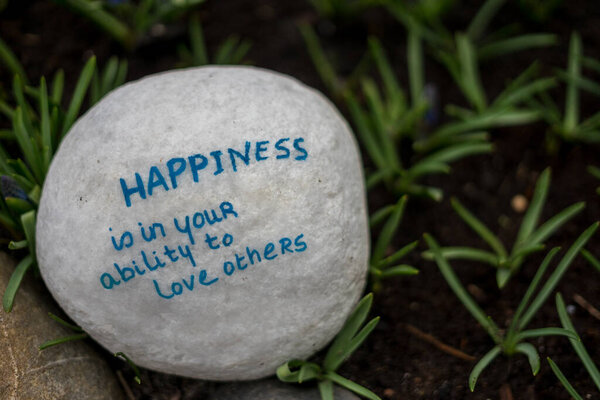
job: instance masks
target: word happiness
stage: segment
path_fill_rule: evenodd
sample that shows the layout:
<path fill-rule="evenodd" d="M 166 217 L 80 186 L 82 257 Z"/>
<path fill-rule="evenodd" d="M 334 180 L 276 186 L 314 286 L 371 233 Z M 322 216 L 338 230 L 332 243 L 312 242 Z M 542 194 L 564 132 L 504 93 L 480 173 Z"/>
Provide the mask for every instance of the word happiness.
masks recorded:
<path fill-rule="evenodd" d="M 139 172 L 134 173 L 135 184 L 120 177 L 120 183 L 126 206 L 131 208 L 132 196 L 137 195 L 143 200 L 152 195 L 157 189 L 167 191 L 178 188 L 178 178 L 188 170 L 187 179 L 197 183 L 199 179 L 200 172 L 204 170 L 212 171 L 213 175 L 218 175 L 227 170 L 237 172 L 239 167 L 243 165 L 247 166 L 254 160 L 258 162 L 273 158 L 280 160 L 289 160 L 303 161 L 307 159 L 309 153 L 303 146 L 304 138 L 282 138 L 272 142 L 267 140 L 254 142 L 246 141 L 243 149 L 228 148 L 224 151 L 218 150 L 211 151 L 207 156 L 199 153 L 186 157 L 176 157 L 169 159 L 166 163 L 166 172 L 155 165 L 151 166 L 147 174 L 143 177 Z M 147 181 L 143 180 L 147 175 Z"/>

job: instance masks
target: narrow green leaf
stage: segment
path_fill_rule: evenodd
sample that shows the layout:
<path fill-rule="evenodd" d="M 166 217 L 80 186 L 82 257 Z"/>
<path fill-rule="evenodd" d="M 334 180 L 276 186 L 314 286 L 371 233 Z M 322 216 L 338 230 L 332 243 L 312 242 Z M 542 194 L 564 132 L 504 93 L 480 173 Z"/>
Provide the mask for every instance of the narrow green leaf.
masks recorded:
<path fill-rule="evenodd" d="M 539 79 L 526 85 L 521 86 L 510 92 L 505 93 L 504 97 L 495 101 L 492 107 L 514 107 L 528 100 L 536 94 L 547 90 L 556 86 L 556 78 L 545 78 L 543 79 Z"/>
<path fill-rule="evenodd" d="M 451 198 L 451 204 L 454 209 L 467 225 L 483 239 L 497 254 L 500 260 L 504 260 L 507 259 L 507 253 L 503 245 L 500 241 L 497 236 L 492 233 L 484 224 L 465 208 L 456 198 Z"/>
<path fill-rule="evenodd" d="M 134 44 L 134 33 L 122 22 L 106 11 L 96 3 L 85 0 L 55 0 L 59 4 L 64 5 L 74 10 L 89 19 L 101 29 L 110 35 L 114 39 L 121 43 L 124 47 L 129 48 Z"/>
<path fill-rule="evenodd" d="M 419 242 L 420 241 L 416 240 L 406 245 L 399 250 L 393 254 L 381 260 L 376 266 L 382 267 L 386 265 L 390 265 L 396 262 L 404 257 L 411 252 L 418 246 Z"/>
<path fill-rule="evenodd" d="M 61 133 L 61 137 L 65 135 L 75 121 L 78 115 L 86 93 L 94 73 L 96 62 L 95 56 L 92 56 L 86 63 L 80 75 L 77 83 L 70 103 L 65 116 Z"/>
<path fill-rule="evenodd" d="M 469 388 L 473 393 L 479 376 L 488 365 L 500 354 L 502 350 L 500 346 L 495 346 L 478 361 L 471 372 L 469 378 Z"/>
<path fill-rule="evenodd" d="M 350 380 L 345 378 L 334 372 L 328 372 L 327 376 L 330 380 L 343 387 L 360 395 L 361 396 L 371 400 L 380 400 L 382 399 L 366 388 Z"/>
<path fill-rule="evenodd" d="M 370 79 L 362 79 L 362 86 L 365 97 L 369 106 L 371 119 L 375 129 L 373 131 L 378 135 L 380 145 L 381 143 L 382 154 L 385 156 L 386 164 L 393 169 L 400 169 L 401 165 L 399 157 L 396 151 L 396 147 L 392 137 L 386 128 L 385 113 L 382 100 L 376 87 L 374 82 Z"/>
<path fill-rule="evenodd" d="M 75 325 L 68 322 L 54 314 L 50 312 L 49 311 L 48 315 L 51 319 L 63 326 L 74 331 L 82 333 L 84 332 L 83 329 L 78 326 Z"/>
<path fill-rule="evenodd" d="M 52 142 L 49 107 L 48 100 L 48 95 L 45 78 L 42 76 L 40 84 L 40 109 L 41 127 L 40 125 L 41 135 L 42 152 L 43 160 L 42 162 L 43 166 L 43 174 L 45 175 L 49 167 L 52 157 Z"/>
<path fill-rule="evenodd" d="M 498 256 L 490 252 L 474 248 L 466 247 L 442 247 L 440 250 L 443 258 L 448 260 L 455 259 L 462 259 L 486 263 L 494 267 L 498 267 Z M 434 256 L 432 250 L 428 250 L 422 253 L 423 258 L 430 260 L 434 260 Z"/>
<path fill-rule="evenodd" d="M 60 106 L 64 87 L 64 71 L 61 69 L 56 72 L 54 76 L 52 84 L 51 101 L 54 106 Z"/>
<path fill-rule="evenodd" d="M 193 15 L 190 19 L 188 30 L 189 30 L 189 35 L 191 50 L 192 58 L 193 56 L 192 62 L 194 66 L 201 66 L 209 64 L 204 37 L 201 25 L 199 20 L 197 16 Z"/>
<path fill-rule="evenodd" d="M 116 56 L 112 56 L 109 60 L 102 73 L 102 77 L 100 83 L 101 93 L 101 97 L 108 93 L 113 87 L 114 82 L 118 71 L 119 64 L 119 60 Z"/>
<path fill-rule="evenodd" d="M 530 254 L 541 251 L 545 249 L 545 245 L 539 244 L 535 244 L 527 247 L 521 247 L 515 252 L 510 255 L 513 260 L 511 264 L 511 269 L 515 269 L 517 264 L 520 265 L 520 262 L 517 263 L 516 260 L 519 260 Z"/>
<path fill-rule="evenodd" d="M 472 155 L 490 153 L 493 149 L 493 145 L 489 143 L 466 142 L 452 145 L 438 151 L 423 159 L 419 164 L 432 162 L 439 163 L 446 163 L 455 161 L 466 157 Z"/>
<path fill-rule="evenodd" d="M 517 236 L 516 243 L 522 242 L 531 235 L 538 223 L 539 218 L 541 214 L 547 197 L 551 176 L 551 168 L 546 168 L 541 174 L 536 183 L 535 190 L 530 204 L 525 215 L 524 216 Z"/>
<path fill-rule="evenodd" d="M 481 113 L 486 109 L 487 105 L 486 97 L 481 82 L 479 75 L 479 69 L 476 56 L 474 52 L 475 51 L 472 43 L 466 35 L 460 34 L 456 34 L 456 42 L 461 71 L 461 78 L 459 82 L 467 99 L 476 110 Z"/>
<path fill-rule="evenodd" d="M 126 355 L 122 352 L 118 352 L 113 355 L 116 357 L 121 357 L 126 360 L 128 364 L 133 370 L 135 374 L 135 378 L 136 383 L 141 384 L 140 372 L 136 364 Z"/>
<path fill-rule="evenodd" d="M 39 350 L 44 350 L 50 347 L 64 343 L 88 338 L 88 334 L 86 333 L 81 333 L 73 335 L 72 335 L 44 342 L 43 344 L 39 346 Z"/>
<path fill-rule="evenodd" d="M 393 238 L 400 224 L 406 205 L 408 198 L 407 196 L 402 196 L 396 205 L 394 210 L 387 221 L 384 225 L 374 247 L 371 259 L 371 264 L 376 264 L 384 257 L 385 253 Z"/>
<path fill-rule="evenodd" d="M 593 255 L 588 251 L 585 249 L 581 249 L 581 253 L 588 262 L 599 272 L 600 272 L 600 260 L 599 260 Z"/>
<path fill-rule="evenodd" d="M 496 277 L 498 288 L 503 289 L 511 277 L 514 271 L 512 269 L 505 267 L 499 267 L 496 271 Z"/>
<path fill-rule="evenodd" d="M 300 368 L 298 372 L 298 383 L 302 383 L 316 378 L 319 374 L 320 370 L 315 364 L 309 363 L 304 363 Z"/>
<path fill-rule="evenodd" d="M 308 24 L 300 24 L 299 28 L 307 47 L 310 56 L 323 82 L 329 91 L 334 95 L 338 94 L 339 86 L 337 75 L 333 67 L 327 58 L 322 48 L 318 38 L 313 29 Z"/>
<path fill-rule="evenodd" d="M 552 361 L 550 357 L 547 358 L 550 366 L 554 373 L 570 395 L 574 400 L 584 400 L 577 392 L 570 383 L 556 364 Z"/>
<path fill-rule="evenodd" d="M 380 318 L 376 317 L 367 323 L 356 335 L 352 337 L 350 341 L 344 344 L 339 350 L 335 356 L 330 358 L 329 363 L 324 362 L 323 367 L 329 372 L 337 370 L 342 363 L 351 356 L 354 352 L 367 338 L 379 322 Z"/>
<path fill-rule="evenodd" d="M 11 250 L 17 250 L 25 248 L 28 246 L 27 240 L 21 240 L 21 241 L 14 242 L 16 241 L 10 241 L 8 247 Z"/>
<path fill-rule="evenodd" d="M 345 97 L 347 105 L 356 127 L 356 132 L 363 145 L 365 146 L 369 155 L 379 170 L 385 170 L 389 169 L 386 159 L 383 154 L 382 150 L 375 137 L 375 136 L 370 128 L 365 115 L 354 96 L 349 93 L 347 93 Z"/>
<path fill-rule="evenodd" d="M 385 278 L 389 277 L 398 276 L 415 275 L 419 274 L 419 270 L 409 265 L 403 264 L 401 265 L 388 267 L 384 269 L 381 273 L 381 277 Z"/>
<path fill-rule="evenodd" d="M 600 372 L 581 341 L 576 339 L 569 339 L 570 343 L 581 360 L 597 388 L 600 390 Z M 576 332 L 574 327 L 568 315 L 564 302 L 560 293 L 556 293 L 556 306 L 562 326 L 566 329 Z"/>
<path fill-rule="evenodd" d="M 12 197 L 6 197 L 5 202 L 9 209 L 17 214 L 21 214 L 31 210 L 35 207 L 29 201 L 18 198 Z"/>
<path fill-rule="evenodd" d="M 323 380 L 318 383 L 318 386 L 321 397 L 321 400 L 334 400 L 334 389 L 333 382 L 329 380 Z"/>
<path fill-rule="evenodd" d="M 495 323 L 491 320 L 472 298 L 468 293 L 456 276 L 450 264 L 443 256 L 440 247 L 432 236 L 425 234 L 424 237 L 444 278 L 452 290 L 465 307 L 471 314 L 482 326 L 488 333 L 496 343 L 500 343 L 501 339 L 499 334 L 499 330 Z"/>
<path fill-rule="evenodd" d="M 382 77 L 383 85 L 387 98 L 394 103 L 398 104 L 398 108 L 403 109 L 405 108 L 405 101 L 403 92 L 397 80 L 392 68 L 378 39 L 370 36 L 368 41 L 370 54 L 372 55 L 379 73 Z"/>
<path fill-rule="evenodd" d="M 569 79 L 567 83 L 567 88 L 563 126 L 564 131 L 569 137 L 575 129 L 579 120 L 579 95 L 577 83 L 574 81 L 580 76 L 581 68 L 582 46 L 580 36 L 574 32 L 571 36 L 569 50 L 568 71 L 567 71 Z"/>
<path fill-rule="evenodd" d="M 376 211 L 370 216 L 369 220 L 370 228 L 372 228 L 380 224 L 389 216 L 390 216 L 397 206 L 395 204 L 393 205 L 387 205 Z"/>
<path fill-rule="evenodd" d="M 4 293 L 3 298 L 3 307 L 5 312 L 11 312 L 14 302 L 16 294 L 25 274 L 30 267 L 33 263 L 33 258 L 31 254 L 29 254 L 22 259 L 18 264 L 15 269 L 9 281 Z"/>
<path fill-rule="evenodd" d="M 594 223 L 582 233 L 569 249 L 548 279 L 532 303 L 519 322 L 518 326 L 518 330 L 523 330 L 551 294 L 558 283 L 576 256 L 594 234 L 598 227 L 598 223 Z"/>
<path fill-rule="evenodd" d="M 491 21 L 497 13 L 500 8 L 505 4 L 505 0 L 487 0 L 479 10 L 476 15 L 471 22 L 467 30 L 467 35 L 474 41 L 480 40 Z"/>
<path fill-rule="evenodd" d="M 276 375 L 280 381 L 288 383 L 297 383 L 298 379 L 299 371 L 293 369 L 300 367 L 304 361 L 298 360 L 293 360 L 285 363 L 278 367 L 276 371 Z"/>
<path fill-rule="evenodd" d="M 537 244 L 544 241 L 569 220 L 585 208 L 585 202 L 579 202 L 568 207 L 548 220 L 535 231 L 531 236 L 519 245 L 524 246 L 529 246 Z"/>
<path fill-rule="evenodd" d="M 20 106 L 16 108 L 13 121 L 14 132 L 26 162 L 29 166 L 35 176 L 37 182 L 41 184 L 41 177 L 42 173 L 39 167 L 39 162 L 40 160 L 36 151 L 32 138 L 26 129 L 23 120 L 23 111 Z"/>
<path fill-rule="evenodd" d="M 373 294 L 368 294 L 362 298 L 349 317 L 341 331 L 337 335 L 326 354 L 323 364 L 324 369 L 328 371 L 335 371 L 339 366 L 343 360 L 342 356 L 345 354 L 347 346 L 349 345 L 365 320 L 368 314 L 372 304 L 373 298 Z"/>
<path fill-rule="evenodd" d="M 579 340 L 578 335 L 573 331 L 567 329 L 554 327 L 548 327 L 544 328 L 527 330 L 521 332 L 516 335 L 516 341 L 519 342 L 528 339 L 546 336 L 563 336 L 577 340 Z"/>
<path fill-rule="evenodd" d="M 29 250 L 35 261 L 36 249 L 36 239 L 35 235 L 36 219 L 36 210 L 31 210 L 20 216 L 22 226 L 29 246 Z"/>
<path fill-rule="evenodd" d="M 420 35 L 414 30 L 409 30 L 407 40 L 407 59 L 412 105 L 414 106 L 420 103 L 424 98 L 424 61 L 423 52 Z"/>
<path fill-rule="evenodd" d="M 515 347 L 515 351 L 523 354 L 527 356 L 532 372 L 534 376 L 539 372 L 540 366 L 540 358 L 539 354 L 536 349 L 532 344 L 528 343 L 518 343 Z"/>
<path fill-rule="evenodd" d="M 18 75 L 22 78 L 25 83 L 27 83 L 27 76 L 21 64 L 18 59 L 6 43 L 0 39 L 0 60 L 6 67 L 11 73 L 11 75 Z"/>
<path fill-rule="evenodd" d="M 526 34 L 502 40 L 495 41 L 486 45 L 483 45 L 478 51 L 478 55 L 481 60 L 486 60 L 503 56 L 520 51 L 534 48 L 552 46 L 557 43 L 557 36 L 553 34 L 548 34 L 539 33 L 535 34 Z"/>

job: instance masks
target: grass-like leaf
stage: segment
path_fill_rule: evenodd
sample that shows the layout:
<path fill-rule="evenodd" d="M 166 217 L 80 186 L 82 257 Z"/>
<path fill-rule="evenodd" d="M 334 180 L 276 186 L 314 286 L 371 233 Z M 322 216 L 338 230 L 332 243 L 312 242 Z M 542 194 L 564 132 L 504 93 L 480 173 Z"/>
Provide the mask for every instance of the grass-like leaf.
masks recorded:
<path fill-rule="evenodd" d="M 523 354 L 527 356 L 533 375 L 537 375 L 540 369 L 540 357 L 538 352 L 536 348 L 532 344 L 528 343 L 520 343 L 515 346 L 515 351 Z"/>
<path fill-rule="evenodd" d="M 141 384 L 141 377 L 139 369 L 135 363 L 125 354 L 122 352 L 118 352 L 114 354 L 114 357 L 121 358 L 123 358 L 127 363 L 133 370 L 135 374 L 135 378 L 133 379 L 137 382 L 135 383 Z"/>
<path fill-rule="evenodd" d="M 377 264 L 382 259 L 396 232 L 400 224 L 406 205 L 408 198 L 407 196 L 403 196 L 395 206 L 390 216 L 384 225 L 373 250 L 371 264 Z"/>
<path fill-rule="evenodd" d="M 34 261 L 32 255 L 28 255 L 20 261 L 12 274 L 4 293 L 3 300 L 3 305 L 4 311 L 8 313 L 12 310 L 16 294 L 19 287 L 27 270 L 31 267 Z"/>
<path fill-rule="evenodd" d="M 498 356 L 502 353 L 502 348 L 499 346 L 495 346 L 479 360 L 473 368 L 470 374 L 469 379 L 469 387 L 472 393 L 474 391 L 477 381 L 480 375 L 491 362 Z"/>
<path fill-rule="evenodd" d="M 44 350 L 50 347 L 69 342 L 74 341 L 85 339 L 89 337 L 90 336 L 86 333 L 78 333 L 80 334 L 71 335 L 64 337 L 52 340 L 47 341 L 42 344 L 39 346 L 39 350 Z"/>
<path fill-rule="evenodd" d="M 599 272 L 600 272 L 600 260 L 599 260 L 592 254 L 588 251 L 582 248 L 581 253 L 588 262 Z"/>
<path fill-rule="evenodd" d="M 599 223 L 594 223 L 581 234 L 568 250 L 561 260 L 556 268 L 550 276 L 520 320 L 518 326 L 520 330 L 524 329 L 546 300 L 551 294 L 562 277 L 569 267 L 576 256 L 594 234 L 598 227 Z"/>
<path fill-rule="evenodd" d="M 583 400 L 583 399 L 570 383 L 560 369 L 552 360 L 549 356 L 547 359 L 550 366 L 553 371 L 559 380 L 574 400 Z"/>
<path fill-rule="evenodd" d="M 497 236 L 492 233 L 484 224 L 465 208 L 456 198 L 451 198 L 451 205 L 464 222 L 485 241 L 486 241 L 491 248 L 497 253 L 501 260 L 507 258 L 508 256 L 506 249 Z"/>
<path fill-rule="evenodd" d="M 569 341 L 585 367 L 597 388 L 600 390 L 600 372 L 590 356 L 582 342 L 578 339 L 570 338 Z M 568 315 L 564 302 L 560 293 L 556 293 L 556 306 L 562 326 L 568 330 L 575 331 L 575 328 Z"/>
<path fill-rule="evenodd" d="M 96 60 L 93 55 L 86 63 L 82 71 L 78 80 L 70 103 L 66 113 L 61 134 L 62 137 L 70 128 L 79 114 L 79 112 L 86 94 L 88 87 L 92 79 L 96 64 Z"/>
<path fill-rule="evenodd" d="M 443 276 L 452 290 L 464 306 L 488 333 L 497 344 L 501 341 L 498 327 L 477 304 L 468 293 L 455 274 L 451 266 L 443 256 L 440 247 L 432 236 L 425 234 L 424 238 L 429 247 L 436 262 Z"/>
<path fill-rule="evenodd" d="M 374 328 L 379 319 L 373 319 L 359 332 L 360 328 L 366 319 L 371 307 L 373 299 L 373 294 L 368 294 L 361 300 L 349 317 L 343 328 L 338 334 L 329 349 L 323 362 L 324 369 L 328 371 L 335 371 L 343 362 L 362 342 Z M 360 342 L 356 345 L 359 340 Z"/>

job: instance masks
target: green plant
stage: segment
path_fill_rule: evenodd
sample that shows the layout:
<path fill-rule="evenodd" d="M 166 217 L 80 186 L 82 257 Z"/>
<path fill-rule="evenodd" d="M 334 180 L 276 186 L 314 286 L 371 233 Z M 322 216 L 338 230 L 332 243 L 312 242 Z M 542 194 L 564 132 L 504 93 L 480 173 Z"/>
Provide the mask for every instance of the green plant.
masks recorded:
<path fill-rule="evenodd" d="M 526 330 L 527 325 L 552 293 L 573 260 L 598 228 L 597 222 L 583 232 L 568 250 L 535 297 L 533 297 L 552 259 L 561 248 L 553 248 L 544 259 L 537 271 L 513 316 L 509 327 L 505 330 L 501 330 L 495 322 L 480 308 L 460 282 L 448 261 L 444 256 L 438 244 L 432 236 L 425 234 L 425 239 L 441 272 L 449 286 L 465 307 L 491 337 L 496 345 L 478 361 L 473 368 L 469 378 L 469 388 L 473 391 L 479 376 L 483 371 L 498 355 L 503 354 L 510 357 L 518 353 L 525 355 L 528 359 L 534 376 L 539 372 L 540 364 L 540 357 L 536 348 L 525 340 L 538 337 L 553 335 L 567 336 L 578 341 L 577 335 L 571 329 L 551 327 Z"/>
<path fill-rule="evenodd" d="M 400 260 L 415 249 L 420 241 L 414 241 L 404 246 L 390 255 L 386 257 L 386 251 L 391 243 L 397 231 L 403 216 L 408 197 L 403 195 L 397 204 L 384 207 L 373 214 L 370 219 L 370 225 L 371 229 L 380 224 L 383 223 L 381 231 L 373 247 L 370 263 L 371 286 L 375 292 L 379 291 L 381 287 L 381 280 L 387 278 L 396 276 L 415 275 L 419 273 L 419 270 L 407 264 L 397 264 Z"/>
<path fill-rule="evenodd" d="M 251 42 L 247 40 L 242 40 L 235 36 L 228 37 L 218 48 L 212 60 L 209 59 L 205 41 L 201 25 L 197 16 L 190 17 L 188 30 L 190 46 L 189 48 L 182 44 L 178 48 L 179 57 L 181 61 L 180 66 L 184 67 L 195 66 L 202 66 L 210 64 L 221 65 L 231 64 L 232 65 L 245 63 L 244 60 L 251 46 Z"/>
<path fill-rule="evenodd" d="M 593 267 L 599 272 L 600 272 L 600 260 L 597 259 L 592 253 L 585 249 L 582 249 L 581 252 L 582 255 L 589 263 Z"/>
<path fill-rule="evenodd" d="M 462 92 L 470 108 L 448 105 L 445 112 L 465 123 L 456 127 L 471 126 L 477 130 L 530 123 L 540 118 L 537 111 L 524 106 L 527 100 L 535 94 L 555 86 L 555 78 L 534 79 L 538 67 L 535 63 L 509 84 L 506 88 L 494 101 L 490 102 L 480 79 L 480 62 L 530 48 L 552 45 L 557 41 L 555 35 L 547 34 L 529 34 L 517 36 L 509 36 L 514 29 L 506 29 L 484 37 L 490 22 L 505 2 L 505 0 L 487 0 L 465 31 L 453 33 L 447 31 L 439 21 L 427 23 L 412 13 L 403 2 L 388 2 L 388 8 L 394 16 L 404 24 L 409 35 L 416 35 L 424 39 L 435 58 L 444 65 Z M 429 151 L 441 145 L 455 135 L 455 126 L 429 134 L 415 142 L 414 147 L 417 152 Z"/>
<path fill-rule="evenodd" d="M 189 10 L 204 2 L 204 0 L 143 0 L 136 2 L 129 0 L 111 0 L 107 1 L 83 0 L 53 0 L 57 3 L 73 10 L 88 19 L 126 48 L 130 49 L 136 46 L 144 37 L 153 25 L 174 19 L 182 15 Z"/>
<path fill-rule="evenodd" d="M 439 188 L 422 185 L 418 181 L 430 174 L 450 173 L 450 163 L 471 155 L 486 153 L 492 151 L 492 145 L 487 142 L 487 134 L 481 131 L 479 126 L 470 121 L 445 124 L 434 131 L 443 137 L 447 131 L 452 135 L 441 145 L 424 152 L 417 157 L 410 157 L 403 161 L 401 145 L 415 141 L 422 132 L 426 114 L 430 107 L 425 95 L 423 57 L 421 41 L 418 35 L 409 34 L 407 46 L 407 55 L 410 86 L 410 101 L 400 86 L 379 41 L 374 38 L 369 38 L 369 51 L 349 78 L 344 80 L 339 77 L 325 55 L 313 30 L 308 26 L 302 26 L 301 30 L 305 38 L 310 55 L 322 79 L 334 97 L 344 101 L 352 117 L 357 134 L 374 164 L 375 171 L 369 172 L 367 178 L 368 189 L 382 183 L 391 191 L 398 195 L 405 194 L 428 197 L 438 201 L 442 200 L 443 194 Z M 365 74 L 366 62 L 373 61 L 383 83 L 383 96 L 380 92 L 374 80 Z M 361 98 L 365 98 L 366 106 L 361 103 Z M 361 91 L 355 88 L 360 85 Z"/>
<path fill-rule="evenodd" d="M 404 2 L 391 1 L 386 3 L 388 10 L 397 19 L 409 30 L 416 30 L 430 46 L 433 55 L 446 66 L 456 63 L 460 65 L 461 52 L 466 50 L 459 48 L 465 44 L 460 42 L 468 40 L 473 48 L 473 57 L 480 60 L 488 60 L 516 52 L 533 48 L 554 45 L 557 40 L 556 35 L 550 34 L 529 34 L 515 35 L 516 27 L 512 26 L 505 27 L 485 36 L 491 22 L 506 2 L 506 0 L 487 0 L 480 8 L 463 33 L 459 32 L 454 34 L 450 32 L 437 20 L 428 23 L 414 15 Z M 470 61 L 463 66 L 468 69 Z"/>
<path fill-rule="evenodd" d="M 585 203 L 581 202 L 571 205 L 538 227 L 538 222 L 545 204 L 550 184 L 550 168 L 544 170 L 538 179 L 531 203 L 524 216 L 517 236 L 510 252 L 508 252 L 498 237 L 491 232 L 485 225 L 470 212 L 456 199 L 451 199 L 451 205 L 464 222 L 488 244 L 492 250 L 491 252 L 470 247 L 445 247 L 440 250 L 445 259 L 460 259 L 476 261 L 486 263 L 495 268 L 498 286 L 502 288 L 515 273 L 528 255 L 544 248 L 543 242 L 548 238 L 570 219 L 583 210 Z M 428 260 L 434 259 L 433 251 L 427 251 L 422 254 Z"/>
<path fill-rule="evenodd" d="M 368 294 L 360 301 L 347 320 L 344 326 L 330 346 L 321 365 L 301 360 L 293 360 L 285 363 L 277 369 L 277 376 L 281 381 L 289 383 L 300 383 L 317 380 L 320 393 L 323 400 L 333 400 L 334 383 L 371 400 L 381 400 L 378 396 L 369 390 L 339 375 L 336 371 L 347 358 L 362 344 L 378 323 L 379 317 L 374 318 L 363 326 L 371 307 L 373 298 L 372 294 Z"/>
<path fill-rule="evenodd" d="M 64 79 L 62 70 L 56 73 L 49 88 L 45 78 L 41 78 L 39 87 L 26 86 L 21 75 L 15 75 L 13 85 L 14 107 L 0 99 L 0 112 L 11 124 L 11 129 L 2 131 L 0 138 L 0 185 L 2 192 L 0 199 L 0 222 L 10 233 L 13 238 L 8 247 L 13 250 L 25 250 L 25 255 L 18 264 L 9 281 L 3 297 L 3 307 L 6 312 L 10 312 L 19 286 L 26 272 L 32 268 L 37 275 L 37 266 L 35 254 L 35 234 L 36 212 L 40 198 L 42 186 L 53 156 L 62 138 L 73 124 L 80 113 L 85 99 L 89 92 L 88 104 L 91 105 L 107 92 L 124 81 L 127 66 L 116 59 L 111 59 L 102 74 L 96 74 L 96 61 L 94 56 L 86 63 L 80 75 L 67 109 L 62 106 Z M 17 148 L 16 154 L 9 154 L 2 143 L 10 143 L 11 148 Z M 23 71 L 19 64 L 11 70 Z M 95 81 L 95 88 L 88 92 L 90 86 Z"/>
<path fill-rule="evenodd" d="M 544 120 L 549 126 L 547 133 L 547 145 L 549 151 L 555 152 L 559 145 L 560 141 L 573 142 L 595 143 L 600 141 L 600 111 L 583 120 L 580 115 L 580 89 L 584 90 L 600 96 L 600 85 L 593 81 L 582 76 L 582 66 L 600 73 L 600 62 L 590 58 L 584 57 L 580 35 L 575 32 L 571 35 L 569 51 L 567 70 L 557 70 L 556 75 L 566 83 L 566 94 L 564 110 L 562 114 L 552 98 L 545 91 L 540 93 L 540 99 L 530 99 L 531 106 L 538 111 Z"/>
<path fill-rule="evenodd" d="M 579 340 L 569 338 L 570 343 L 579 357 L 589 374 L 598 390 L 600 391 L 600 372 L 598 368 L 591 358 L 583 343 Z M 548 361 L 553 371 L 570 395 L 576 400 L 583 400 L 583 398 L 570 383 L 558 366 L 548 357 Z M 568 315 L 564 302 L 560 294 L 556 293 L 556 306 L 562 326 L 566 329 L 575 332 L 574 326 Z"/>

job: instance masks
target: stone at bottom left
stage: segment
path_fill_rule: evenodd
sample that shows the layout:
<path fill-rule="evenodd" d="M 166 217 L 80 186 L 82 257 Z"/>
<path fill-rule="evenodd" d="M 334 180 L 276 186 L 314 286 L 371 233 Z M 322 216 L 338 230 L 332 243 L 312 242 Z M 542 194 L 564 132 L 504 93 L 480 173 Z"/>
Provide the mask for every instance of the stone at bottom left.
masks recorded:
<path fill-rule="evenodd" d="M 0 309 L 0 399 L 11 400 L 124 400 L 124 395 L 114 374 L 103 358 L 84 342 L 80 341 L 58 345 L 42 351 L 38 349 L 39 345 L 48 340 L 74 334 L 48 317 L 49 312 L 57 313 L 53 300 L 40 283 L 35 282 L 31 276 L 26 276 L 17 294 L 12 312 L 6 313 Z M 6 254 L 0 252 L 0 296 L 4 293 L 16 263 Z"/>

